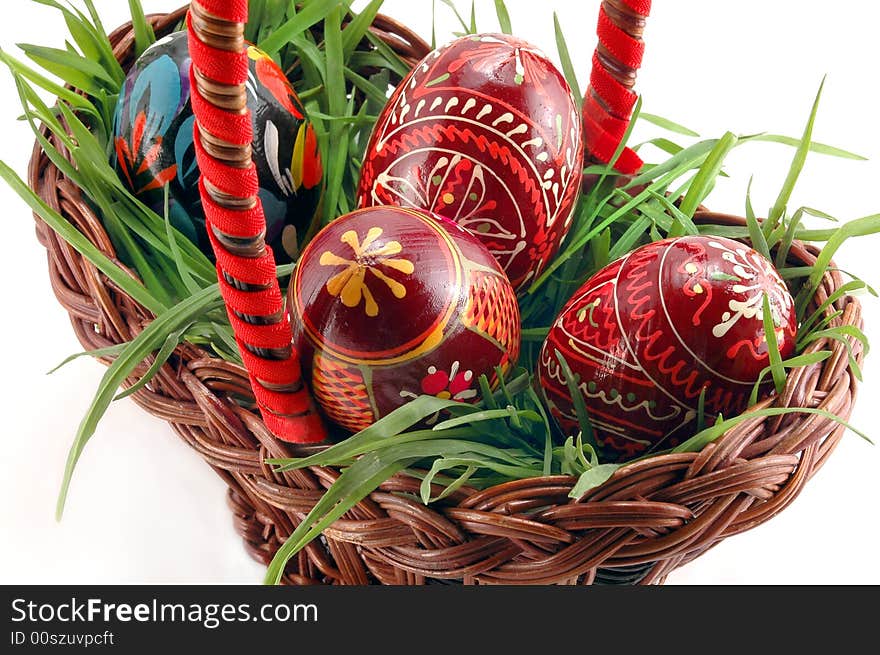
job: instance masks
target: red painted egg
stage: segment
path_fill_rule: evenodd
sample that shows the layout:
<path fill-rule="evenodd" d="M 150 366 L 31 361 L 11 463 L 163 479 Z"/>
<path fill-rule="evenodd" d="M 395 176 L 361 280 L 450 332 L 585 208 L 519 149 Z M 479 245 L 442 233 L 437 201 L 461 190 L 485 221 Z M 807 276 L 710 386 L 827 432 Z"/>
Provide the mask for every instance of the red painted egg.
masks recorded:
<path fill-rule="evenodd" d="M 507 370 L 518 358 L 520 343 L 520 317 L 514 289 L 492 256 L 475 237 L 452 222 L 426 212 L 393 206 L 360 209 L 336 220 L 316 235 L 303 252 L 287 298 L 294 328 L 294 340 L 317 401 L 331 421 L 356 432 L 421 394 L 469 402 L 477 397 L 479 376 L 485 374 L 495 383 L 495 366 Z"/>
<path fill-rule="evenodd" d="M 771 263 L 756 251 L 734 240 L 708 236 L 690 236 L 653 242 L 608 265 L 585 283 L 568 302 L 551 328 L 540 354 L 537 378 L 556 421 L 567 435 L 577 434 L 578 424 L 571 396 L 555 352 L 559 352 L 576 375 L 596 435 L 608 459 L 626 460 L 652 449 L 673 447 L 692 434 L 700 394 L 705 388 L 705 412 L 710 417 L 720 414 L 728 418 L 743 411 L 760 372 L 770 363 L 763 322 L 763 297 L 768 295 L 777 342 L 784 359 L 793 353 L 796 334 L 796 318 L 792 296 Z"/>
<path fill-rule="evenodd" d="M 359 206 L 396 205 L 430 210 L 453 220 L 477 235 L 499 262 L 518 291 L 542 271 L 557 250 L 570 224 L 582 176 L 583 144 L 579 111 L 564 77 L 541 51 L 521 40 L 499 33 L 463 37 L 429 54 L 396 89 L 379 118 L 366 151 L 359 188 Z"/>

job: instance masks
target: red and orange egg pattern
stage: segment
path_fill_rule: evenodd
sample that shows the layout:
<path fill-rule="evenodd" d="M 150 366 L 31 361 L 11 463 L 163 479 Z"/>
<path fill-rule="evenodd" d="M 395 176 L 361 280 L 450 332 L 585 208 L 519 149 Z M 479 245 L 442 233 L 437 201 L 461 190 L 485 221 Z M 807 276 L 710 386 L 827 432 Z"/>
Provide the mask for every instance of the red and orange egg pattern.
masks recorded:
<path fill-rule="evenodd" d="M 304 251 L 288 293 L 296 347 L 318 403 L 329 420 L 352 431 L 360 430 L 416 397 L 426 394 L 446 399 L 472 402 L 478 395 L 480 375 L 486 374 L 494 385 L 498 366 L 503 373 L 517 361 L 520 345 L 520 319 L 516 297 L 508 279 L 484 246 L 465 230 L 447 220 L 422 211 L 393 207 L 377 207 L 358 210 L 336 220 L 317 234 Z"/>

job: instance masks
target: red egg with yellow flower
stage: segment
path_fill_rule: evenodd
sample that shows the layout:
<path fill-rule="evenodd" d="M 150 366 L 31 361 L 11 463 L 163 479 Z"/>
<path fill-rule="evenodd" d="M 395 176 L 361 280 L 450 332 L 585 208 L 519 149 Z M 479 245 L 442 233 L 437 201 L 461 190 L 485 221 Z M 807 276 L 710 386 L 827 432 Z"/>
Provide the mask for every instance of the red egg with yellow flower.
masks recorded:
<path fill-rule="evenodd" d="M 520 345 L 520 317 L 514 289 L 494 258 L 475 237 L 455 223 L 423 211 L 393 207 L 375 207 L 355 211 L 334 221 L 317 234 L 304 250 L 287 295 L 297 348 L 316 400 L 330 420 L 352 431 L 360 430 L 421 394 L 470 402 L 477 397 L 481 374 L 497 383 L 496 370 L 506 371 L 517 361 Z"/>

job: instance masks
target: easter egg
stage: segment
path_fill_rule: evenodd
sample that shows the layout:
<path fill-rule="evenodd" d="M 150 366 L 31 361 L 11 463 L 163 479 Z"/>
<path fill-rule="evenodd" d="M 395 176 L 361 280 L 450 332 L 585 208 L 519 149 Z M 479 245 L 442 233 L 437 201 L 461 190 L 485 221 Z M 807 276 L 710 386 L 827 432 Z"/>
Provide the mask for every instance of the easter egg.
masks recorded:
<path fill-rule="evenodd" d="M 376 123 L 366 150 L 358 191 L 359 206 L 395 205 L 425 209 L 447 217 L 474 233 L 497 259 L 517 290 L 522 290 L 551 261 L 570 225 L 582 177 L 583 143 L 579 111 L 564 77 L 541 51 L 524 41 L 500 33 L 463 37 L 433 52 L 420 62 L 394 92 Z"/>
<path fill-rule="evenodd" d="M 554 322 L 539 355 L 536 377 L 553 416 L 566 436 L 579 432 L 576 411 L 558 353 L 574 375 L 595 435 L 607 458 L 621 461 L 658 448 L 673 447 L 693 434 L 700 396 L 704 393 L 704 411 L 710 420 L 719 415 L 729 418 L 743 411 L 762 370 L 770 363 L 764 324 L 763 297 L 767 296 L 778 347 L 783 359 L 794 351 L 797 324 L 793 300 L 783 280 L 767 259 L 753 249 L 737 241 L 713 236 L 689 236 L 650 243 L 601 269 L 572 296 Z"/>
<path fill-rule="evenodd" d="M 125 79 L 117 106 L 114 123 L 114 163 L 120 177 L 132 192 L 162 217 L 166 186 L 169 194 L 169 212 L 171 223 L 212 258 L 213 252 L 206 232 L 198 185 L 199 174 L 193 140 L 194 117 L 190 101 L 190 57 L 186 32 L 176 32 L 156 42 L 138 58 Z M 252 154 L 260 183 L 259 195 L 267 223 L 266 240 L 279 262 L 292 260 L 314 227 L 322 189 L 322 168 L 315 135 L 299 99 L 282 71 L 269 57 L 254 46 L 248 46 L 247 104 L 252 114 L 253 135 Z"/>
<path fill-rule="evenodd" d="M 520 345 L 520 319 L 515 293 L 506 276 L 486 248 L 468 232 L 448 220 L 418 210 L 393 207 L 359 209 L 336 220 L 318 233 L 304 250 L 287 294 L 295 343 L 316 400 L 330 420 L 352 431 L 360 430 L 408 401 L 425 394 L 447 399 L 472 402 L 478 394 L 480 376 L 484 374 L 495 384 L 497 366 L 503 373 L 517 361 Z"/>

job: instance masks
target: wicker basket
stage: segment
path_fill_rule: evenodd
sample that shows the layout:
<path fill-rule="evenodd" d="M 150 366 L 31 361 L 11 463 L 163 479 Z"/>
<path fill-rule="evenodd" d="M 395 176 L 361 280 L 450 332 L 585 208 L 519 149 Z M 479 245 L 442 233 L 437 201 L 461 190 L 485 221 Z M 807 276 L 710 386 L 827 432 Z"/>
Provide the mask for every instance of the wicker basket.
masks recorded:
<path fill-rule="evenodd" d="M 576 502 L 567 497 L 576 479 L 564 476 L 527 479 L 480 490 L 461 488 L 443 503 L 426 506 L 417 500 L 420 481 L 403 474 L 389 480 L 290 561 L 283 580 L 291 584 L 422 584 L 440 582 L 521 584 L 660 583 L 674 570 L 726 538 L 759 525 L 790 504 L 836 446 L 845 428 L 822 415 L 791 414 L 746 420 L 700 452 L 655 456 L 620 468 L 611 479 Z M 334 468 L 317 468 L 277 474 L 265 460 L 306 455 L 316 447 L 298 447 L 275 439 L 257 416 L 230 398 L 251 395 L 247 372 L 191 344 L 183 344 L 149 384 L 132 397 L 149 412 L 163 420 L 229 484 L 228 502 L 249 554 L 265 565 L 340 472 Z M 37 236 L 47 251 L 51 281 L 58 300 L 69 313 L 76 336 L 88 351 L 131 340 L 153 317 L 117 288 L 37 217 Z M 782 394 L 766 398 L 759 406 L 820 408 L 845 419 L 851 415 L 857 387 L 843 342 L 822 340 L 811 343 L 809 351 L 828 349 L 834 354 L 820 363 L 793 370 Z M 79 189 L 54 166 L 37 143 L 30 164 L 29 183 L 50 206 L 59 211 L 109 257 L 116 259 L 109 237 Z M 411 64 L 428 52 L 428 45 L 398 22 L 379 16 L 372 29 Z M 831 325 L 862 325 L 859 301 L 845 295 L 826 310 L 842 312 Z M 132 63 L 134 39 L 130 24 L 110 35 L 118 60 L 126 67 Z M 833 270 L 826 274 L 812 302 L 815 308 L 843 284 L 840 275 Z M 178 25 L 186 9 L 149 17 L 158 35 L 166 34 Z M 816 249 L 796 243 L 789 258 L 808 266 L 815 261 Z M 700 212 L 694 219 L 742 225 L 743 218 Z M 857 362 L 862 360 L 862 344 L 853 338 L 850 345 Z"/>

